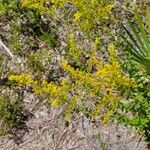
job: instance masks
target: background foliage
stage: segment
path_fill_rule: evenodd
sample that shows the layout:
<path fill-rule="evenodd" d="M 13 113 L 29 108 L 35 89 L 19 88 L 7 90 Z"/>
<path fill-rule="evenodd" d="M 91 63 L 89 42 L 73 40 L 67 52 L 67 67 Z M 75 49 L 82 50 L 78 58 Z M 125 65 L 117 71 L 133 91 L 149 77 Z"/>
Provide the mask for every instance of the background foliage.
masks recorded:
<path fill-rule="evenodd" d="M 149 139 L 149 123 L 150 119 L 149 108 L 149 100 L 150 96 L 149 89 L 149 77 L 144 68 L 139 62 L 144 62 L 145 58 L 148 65 L 149 57 L 144 52 L 149 51 L 149 36 L 148 32 L 149 20 L 149 9 L 147 9 L 147 22 L 142 15 L 146 6 L 146 2 L 138 3 L 139 10 L 142 10 L 141 17 L 138 11 L 134 12 L 134 3 L 128 3 L 131 1 L 126 1 L 122 4 L 123 18 L 118 15 L 118 9 L 117 1 L 101 0 L 77 0 L 71 1 L 61 0 L 49 1 L 41 0 L 37 1 L 33 0 L 14 1 L 8 0 L 0 0 L 0 22 L 2 22 L 0 35 L 2 39 L 12 51 L 15 56 L 20 58 L 21 62 L 15 63 L 8 59 L 4 55 L 0 56 L 0 73 L 1 77 L 0 82 L 0 90 L 2 94 L 0 96 L 0 117 L 3 123 L 3 129 L 10 131 L 9 129 L 18 129 L 23 124 L 29 116 L 25 109 L 23 100 L 24 94 L 31 94 L 41 103 L 50 106 L 50 109 L 55 109 L 55 107 L 59 107 L 63 109 L 63 116 L 66 121 L 71 121 L 75 115 L 84 115 L 92 119 L 98 119 L 106 123 L 115 119 L 119 122 L 135 127 Z M 63 25 L 68 29 L 65 31 L 66 36 L 63 42 L 58 31 Z M 125 17 L 127 13 L 128 18 Z M 121 35 L 124 35 L 122 39 Z M 122 28 L 123 23 L 124 29 Z"/>

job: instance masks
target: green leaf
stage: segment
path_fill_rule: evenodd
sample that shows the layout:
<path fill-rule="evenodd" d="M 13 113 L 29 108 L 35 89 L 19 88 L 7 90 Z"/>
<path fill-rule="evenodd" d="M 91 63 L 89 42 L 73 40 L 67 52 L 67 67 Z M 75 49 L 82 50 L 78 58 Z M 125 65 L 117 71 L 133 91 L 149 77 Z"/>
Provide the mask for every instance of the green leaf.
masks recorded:
<path fill-rule="evenodd" d="M 150 10 L 148 6 L 147 9 L 147 13 L 146 11 L 147 19 L 147 23 L 149 31 L 150 33 Z"/>
<path fill-rule="evenodd" d="M 136 38 L 135 40 L 133 36 L 132 38 L 132 36 L 128 30 L 126 29 L 127 34 L 128 34 L 135 45 L 143 56 L 145 56 L 147 54 L 147 50 L 145 46 L 144 47 L 144 43 L 143 43 L 141 38 L 137 31 L 136 30 L 135 25 L 131 22 L 129 18 L 127 17 L 130 28 L 132 31 L 132 32 Z M 136 40 L 137 38 L 137 42 Z M 138 42 L 140 43 L 137 43 Z"/>
<path fill-rule="evenodd" d="M 139 28 L 141 32 L 141 35 L 143 39 L 147 49 L 148 55 L 150 55 L 150 44 L 149 39 L 148 39 L 144 28 L 144 24 L 141 18 L 139 12 L 138 14 L 138 10 L 136 6 L 135 9 L 135 15 Z"/>
<path fill-rule="evenodd" d="M 145 58 L 140 54 L 138 52 L 134 46 L 133 47 L 133 43 L 132 45 L 122 34 L 122 37 L 131 48 L 132 49 L 128 49 L 129 53 L 131 53 L 134 57 L 135 60 L 140 63 L 144 65 L 145 65 Z"/>

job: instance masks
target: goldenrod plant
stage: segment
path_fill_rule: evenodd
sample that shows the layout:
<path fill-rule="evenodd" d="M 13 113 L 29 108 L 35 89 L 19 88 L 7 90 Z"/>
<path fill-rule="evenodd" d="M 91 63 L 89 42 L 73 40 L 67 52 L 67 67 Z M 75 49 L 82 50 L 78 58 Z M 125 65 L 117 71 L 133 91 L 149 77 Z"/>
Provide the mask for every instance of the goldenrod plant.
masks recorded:
<path fill-rule="evenodd" d="M 90 54 L 88 59 L 84 62 L 81 61 L 84 53 L 76 44 L 74 39 L 71 34 L 71 37 L 69 43 L 70 47 L 68 55 L 73 56 L 74 62 L 77 66 L 76 68 L 71 64 L 69 64 L 70 58 L 67 57 L 62 59 L 60 64 L 63 70 L 67 72 L 67 76 L 62 79 L 60 83 L 51 82 L 49 83 L 45 80 L 41 81 L 35 80 L 33 76 L 28 74 L 18 75 L 10 75 L 8 80 L 16 82 L 19 86 L 32 86 L 34 94 L 42 95 L 45 94 L 48 96 L 48 101 L 52 108 L 59 106 L 65 105 L 66 119 L 69 120 L 72 112 L 77 109 L 81 112 L 85 109 L 89 111 L 83 113 L 86 113 L 93 118 L 96 118 L 100 116 L 104 123 L 106 123 L 110 117 L 117 109 L 118 102 L 123 98 L 122 91 L 127 88 L 131 88 L 136 87 L 135 81 L 124 75 L 124 74 L 121 70 L 119 62 L 117 58 L 114 45 L 112 44 L 108 45 L 109 55 L 109 63 L 106 63 L 100 60 L 96 51 L 98 39 L 94 42 L 93 47 L 89 52 Z M 84 67 L 82 66 L 86 66 L 86 70 Z"/>
<path fill-rule="evenodd" d="M 115 5 L 108 0 L 51 0 L 53 1 L 42 0 L 36 1 L 38 0 L 23 0 L 22 3 L 23 6 L 26 7 L 37 9 L 43 14 L 44 13 L 48 13 L 52 15 L 56 15 L 57 13 L 57 9 L 62 9 L 66 11 L 68 11 L 66 7 L 69 4 L 74 6 L 75 8 L 71 10 L 73 14 L 72 13 L 72 18 L 75 25 L 76 21 L 78 26 L 83 31 L 89 32 L 92 28 L 94 28 L 96 24 L 98 24 L 104 20 L 108 17 L 108 15 L 114 6 Z"/>

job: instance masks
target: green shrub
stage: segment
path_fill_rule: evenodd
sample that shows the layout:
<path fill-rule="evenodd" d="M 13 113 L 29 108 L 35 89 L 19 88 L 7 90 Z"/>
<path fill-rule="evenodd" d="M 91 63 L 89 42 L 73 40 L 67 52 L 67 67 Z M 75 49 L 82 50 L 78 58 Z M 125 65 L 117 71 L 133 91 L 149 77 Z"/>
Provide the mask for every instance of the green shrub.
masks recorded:
<path fill-rule="evenodd" d="M 130 77 L 135 79 L 137 83 L 138 86 L 137 87 L 126 91 L 128 94 L 123 100 L 119 101 L 118 110 L 118 111 L 115 116 L 119 123 L 122 123 L 126 125 L 126 126 L 130 126 L 136 128 L 138 132 L 142 134 L 145 136 L 146 140 L 150 141 L 150 137 L 149 133 L 150 127 L 150 103 L 150 91 L 149 76 L 145 71 L 141 65 L 134 61 L 133 60 L 132 58 L 133 56 L 129 54 L 127 55 L 126 53 L 126 57 L 128 57 L 123 61 L 123 65 L 122 63 L 125 72 L 129 72 L 128 73 Z M 126 49 L 131 48 L 127 45 L 128 46 L 124 48 Z"/>
<path fill-rule="evenodd" d="M 11 102 L 10 101 L 8 98 L 1 98 L 0 101 L 0 117 L 3 121 L 5 127 L 6 126 L 7 128 L 11 128 L 18 127 L 24 120 L 23 107 L 21 103 L 19 101 Z"/>
<path fill-rule="evenodd" d="M 14 53 L 21 56 L 26 57 L 32 52 L 38 51 L 40 47 L 43 42 L 45 43 L 45 46 L 49 46 L 52 48 L 57 47 L 59 42 L 55 32 L 54 27 L 51 26 L 51 20 L 49 17 L 43 16 L 44 17 L 46 18 L 42 19 L 42 16 L 39 12 L 35 10 L 30 8 L 26 8 L 22 7 L 21 2 L 22 1 L 15 0 L 13 1 L 9 0 L 7 1 L 0 1 L 0 13 L 2 18 L 1 23 L 2 21 L 2 25 L 8 27 L 5 29 L 7 29 L 4 33 L 0 33 L 7 43 L 9 48 L 14 51 Z M 45 19 L 48 21 L 44 22 L 44 20 Z M 4 22 L 5 19 L 6 25 Z"/>
<path fill-rule="evenodd" d="M 45 80 L 35 80 L 32 75 L 28 74 L 16 75 L 10 75 L 8 80 L 16 82 L 19 86 L 31 86 L 33 91 L 35 95 L 47 95 L 48 102 L 52 108 L 59 106 L 66 106 L 65 109 L 66 119 L 69 120 L 72 113 L 73 113 L 77 110 L 82 113 L 84 113 L 94 118 L 101 117 L 101 118 L 105 124 L 108 121 L 110 117 L 117 109 L 118 103 L 124 94 L 122 94 L 125 89 L 136 87 L 136 84 L 134 80 L 124 75 L 120 67 L 119 61 L 118 61 L 114 45 L 110 44 L 108 47 L 109 54 L 108 63 L 106 63 L 99 59 L 97 51 L 98 39 L 96 39 L 91 50 L 90 48 L 88 52 L 90 57 L 84 58 L 86 53 L 77 45 L 73 36 L 71 35 L 68 46 L 68 55 L 66 54 L 65 58 L 60 61 L 61 62 L 60 67 L 66 72 L 66 76 L 60 79 L 60 82 L 56 82 L 52 81 L 48 82 Z M 74 61 L 73 65 L 71 60 Z"/>
<path fill-rule="evenodd" d="M 108 0 L 89 0 L 91 1 L 83 0 L 72 0 L 74 1 L 68 0 L 55 0 L 48 3 L 46 0 L 41 0 L 37 1 L 33 0 L 24 0 L 21 4 L 25 7 L 33 8 L 40 11 L 40 13 L 45 14 L 45 13 L 50 14 L 57 17 L 58 12 L 56 12 L 56 9 L 63 10 L 64 10 L 65 13 L 72 12 L 71 15 L 70 14 L 67 16 L 72 16 L 71 17 L 72 22 L 78 26 L 81 30 L 86 32 L 90 32 L 91 29 L 95 28 L 97 24 L 98 24 L 107 18 L 109 13 L 112 9 L 114 5 Z M 71 6 L 72 5 L 76 8 L 69 10 L 68 9 L 69 7 L 67 6 Z M 70 20 L 70 18 L 66 17 L 67 18 Z"/>
<path fill-rule="evenodd" d="M 125 24 L 123 28 L 124 28 L 122 36 L 124 41 L 123 40 L 123 45 L 122 47 L 120 46 L 124 52 L 125 49 L 126 54 L 125 58 L 123 61 L 123 66 L 124 70 L 128 73 L 130 77 L 135 79 L 137 83 L 137 88 L 131 89 L 128 92 L 128 96 L 119 102 L 118 108 L 118 112 L 116 113 L 116 117 L 118 121 L 128 126 L 131 126 L 137 129 L 141 134 L 145 135 L 146 140 L 150 141 L 150 109 L 150 86 L 149 82 L 150 80 L 149 76 L 150 58 L 149 60 L 150 52 L 150 41 L 149 37 L 150 31 L 150 12 L 149 8 L 143 7 L 146 8 L 146 16 L 145 14 L 145 10 L 141 10 L 137 5 L 135 6 L 134 7 L 134 16 L 130 14 L 127 17 L 127 24 Z M 141 11 L 145 15 L 139 15 Z M 125 36 L 124 32 L 125 30 L 125 32 L 127 36 Z"/>

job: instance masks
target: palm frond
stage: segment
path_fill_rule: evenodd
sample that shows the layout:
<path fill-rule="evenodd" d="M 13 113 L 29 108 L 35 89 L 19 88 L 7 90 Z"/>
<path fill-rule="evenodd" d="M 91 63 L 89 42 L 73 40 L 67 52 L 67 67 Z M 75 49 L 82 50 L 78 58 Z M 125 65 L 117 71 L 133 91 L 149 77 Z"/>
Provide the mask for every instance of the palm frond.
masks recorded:
<path fill-rule="evenodd" d="M 143 55 L 145 56 L 147 54 L 147 50 L 143 42 L 143 39 L 139 34 L 134 24 L 134 22 L 133 24 L 127 16 L 127 18 L 130 29 L 132 32 L 132 34 L 135 36 L 131 39 L 133 40 L 133 38 L 135 42 L 136 40 L 136 46 L 138 46 L 138 49 L 142 54 Z M 127 34 L 129 35 L 130 34 L 129 30 Z"/>
<path fill-rule="evenodd" d="M 146 34 L 145 27 L 144 29 L 144 24 L 141 18 L 139 12 L 138 14 L 138 10 L 136 6 L 135 8 L 135 16 L 140 30 L 141 34 L 141 35 L 145 44 L 146 44 L 147 52 L 148 50 L 148 55 L 150 55 L 150 43 L 148 38 Z"/>
<path fill-rule="evenodd" d="M 149 32 L 150 34 L 150 9 L 147 7 L 146 13 L 147 17 L 147 23 Z"/>
<path fill-rule="evenodd" d="M 150 43 L 148 35 L 147 28 L 148 28 L 150 34 L 150 12 L 147 8 L 146 17 L 146 22 L 143 21 L 142 18 L 139 13 L 138 10 L 137 6 L 136 6 L 134 11 L 135 15 L 136 22 L 135 23 L 130 21 L 129 17 L 127 17 L 128 25 L 127 27 L 123 26 L 125 33 L 126 31 L 127 36 L 126 38 L 123 34 L 122 37 L 127 44 L 129 45 L 130 49 L 128 49 L 128 53 L 129 51 L 133 57 L 135 61 L 143 65 L 144 65 L 145 68 L 150 68 Z M 144 23 L 146 23 L 147 26 L 146 27 Z"/>

